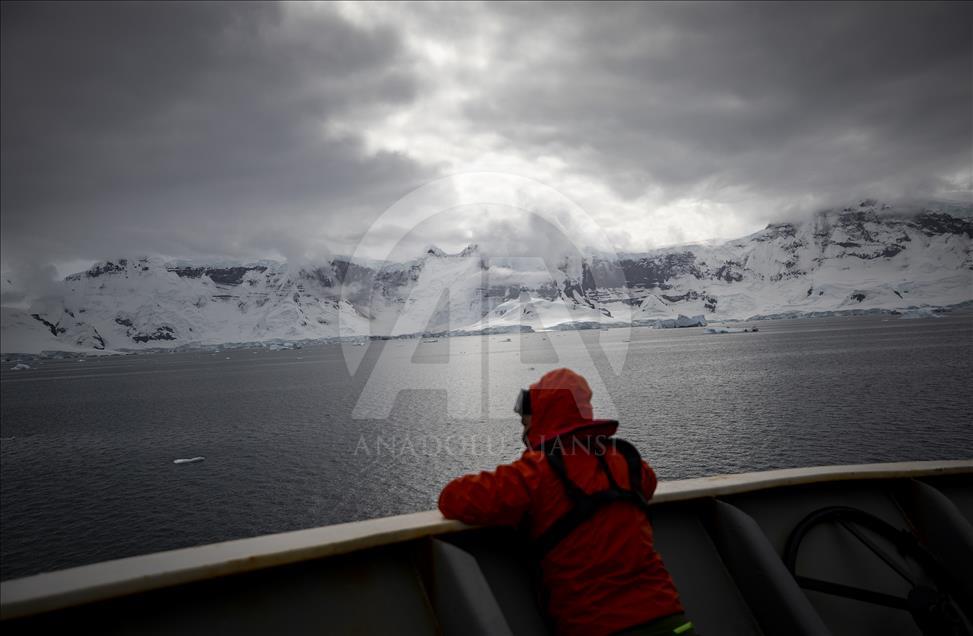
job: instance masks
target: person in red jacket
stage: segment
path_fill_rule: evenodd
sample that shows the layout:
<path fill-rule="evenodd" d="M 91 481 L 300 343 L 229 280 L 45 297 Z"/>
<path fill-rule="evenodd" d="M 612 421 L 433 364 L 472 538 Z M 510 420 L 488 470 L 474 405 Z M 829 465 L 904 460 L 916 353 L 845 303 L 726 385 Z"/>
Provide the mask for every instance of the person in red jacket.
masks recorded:
<path fill-rule="evenodd" d="M 628 443 L 613 437 L 619 422 L 592 419 L 591 390 L 585 379 L 567 368 L 548 372 L 527 391 L 522 391 L 515 410 L 521 414 L 526 449 L 520 459 L 493 471 L 459 477 L 445 486 L 438 500 L 443 516 L 473 525 L 504 525 L 524 528 L 537 549 L 543 581 L 548 598 L 548 612 L 559 634 L 576 635 L 694 634 L 692 624 L 685 618 L 677 590 L 653 544 L 653 531 L 644 510 L 657 485 L 655 474 Z"/>

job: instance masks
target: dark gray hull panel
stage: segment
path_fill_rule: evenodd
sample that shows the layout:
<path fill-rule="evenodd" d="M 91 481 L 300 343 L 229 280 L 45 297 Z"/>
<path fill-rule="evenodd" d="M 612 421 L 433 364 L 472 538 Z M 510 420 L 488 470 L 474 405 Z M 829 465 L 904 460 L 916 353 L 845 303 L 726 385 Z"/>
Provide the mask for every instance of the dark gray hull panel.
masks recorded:
<path fill-rule="evenodd" d="M 533 583 L 529 552 L 512 529 L 474 529 L 442 536 L 428 536 L 342 555 L 178 585 L 3 621 L 6 633 L 33 633 L 42 629 L 89 629 L 98 633 L 262 634 L 271 633 L 389 634 L 543 634 L 549 631 Z M 909 635 L 922 633 L 907 611 L 802 589 L 783 563 L 784 548 L 794 527 L 812 511 L 829 506 L 848 506 L 869 512 L 897 528 L 916 535 L 960 583 L 954 599 L 966 616 L 973 615 L 973 527 L 973 475 L 962 474 L 945 476 L 837 481 L 777 487 L 759 491 L 654 504 L 652 514 L 657 546 L 680 591 L 686 610 L 701 634 L 709 635 Z M 912 587 L 840 524 L 825 524 L 808 532 L 797 556 L 798 573 L 903 597 Z M 922 581 L 931 576 L 907 558 L 895 554 L 900 566 Z"/>

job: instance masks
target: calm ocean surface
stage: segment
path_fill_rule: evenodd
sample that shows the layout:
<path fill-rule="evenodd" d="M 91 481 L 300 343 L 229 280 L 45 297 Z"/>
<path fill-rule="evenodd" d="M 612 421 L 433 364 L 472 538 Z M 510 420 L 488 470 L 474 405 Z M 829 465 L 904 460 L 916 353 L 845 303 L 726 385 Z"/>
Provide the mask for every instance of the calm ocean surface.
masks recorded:
<path fill-rule="evenodd" d="M 517 390 L 558 365 L 576 368 L 592 380 L 597 413 L 622 420 L 620 435 L 636 443 L 662 480 L 798 466 L 973 457 L 973 315 L 906 321 L 882 316 L 760 322 L 756 334 L 704 335 L 701 329 L 661 330 L 639 329 L 443 339 L 375 342 L 366 347 L 326 346 L 283 351 L 243 350 L 32 362 L 33 370 L 11 372 L 12 362 L 3 364 L 0 430 L 0 540 L 3 578 L 185 546 L 434 508 L 439 489 L 451 477 L 515 459 L 520 453 L 519 424 L 510 410 Z M 205 461 L 174 465 L 173 459 L 200 457 Z"/>

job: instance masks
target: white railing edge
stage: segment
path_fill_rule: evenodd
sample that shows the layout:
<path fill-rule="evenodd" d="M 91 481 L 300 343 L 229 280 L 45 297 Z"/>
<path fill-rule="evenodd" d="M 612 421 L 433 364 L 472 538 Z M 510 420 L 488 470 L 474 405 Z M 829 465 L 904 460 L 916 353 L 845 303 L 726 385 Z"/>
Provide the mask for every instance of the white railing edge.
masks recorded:
<path fill-rule="evenodd" d="M 347 523 L 174 550 L 103 562 L 0 582 L 0 619 L 6 620 L 186 583 L 326 557 L 470 529 L 462 523 L 444 519 L 437 510 Z M 966 460 L 926 461 L 787 469 L 660 482 L 652 502 L 657 504 L 828 481 L 922 477 L 973 472 L 973 459 Z"/>

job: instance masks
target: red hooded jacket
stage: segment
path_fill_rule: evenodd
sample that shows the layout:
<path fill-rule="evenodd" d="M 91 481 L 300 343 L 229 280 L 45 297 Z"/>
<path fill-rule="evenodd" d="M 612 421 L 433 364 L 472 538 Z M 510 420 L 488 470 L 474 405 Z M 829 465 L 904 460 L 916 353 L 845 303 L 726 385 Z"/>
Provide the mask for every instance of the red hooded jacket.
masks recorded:
<path fill-rule="evenodd" d="M 654 549 L 652 528 L 643 511 L 626 501 L 609 504 L 579 526 L 542 558 L 541 567 L 549 599 L 548 610 L 560 634 L 596 635 L 607 634 L 683 611 L 677 592 L 662 561 Z M 606 489 L 610 485 L 595 456 L 585 451 L 583 446 L 566 443 L 566 439 L 614 435 L 618 422 L 592 419 L 591 390 L 582 376 L 563 368 L 545 374 L 530 390 L 532 420 L 524 438 L 529 448 L 512 464 L 499 466 L 495 471 L 463 476 L 449 483 L 440 494 L 439 507 L 445 517 L 474 525 L 526 526 L 531 539 L 536 539 L 572 507 L 563 486 L 539 449 L 545 440 L 562 439 L 564 462 L 569 479 L 589 493 Z M 605 458 L 619 487 L 630 488 L 628 470 L 625 458 L 608 444 Z M 653 470 L 643 462 L 643 479 L 639 486 L 647 500 L 652 497 L 657 483 Z"/>

